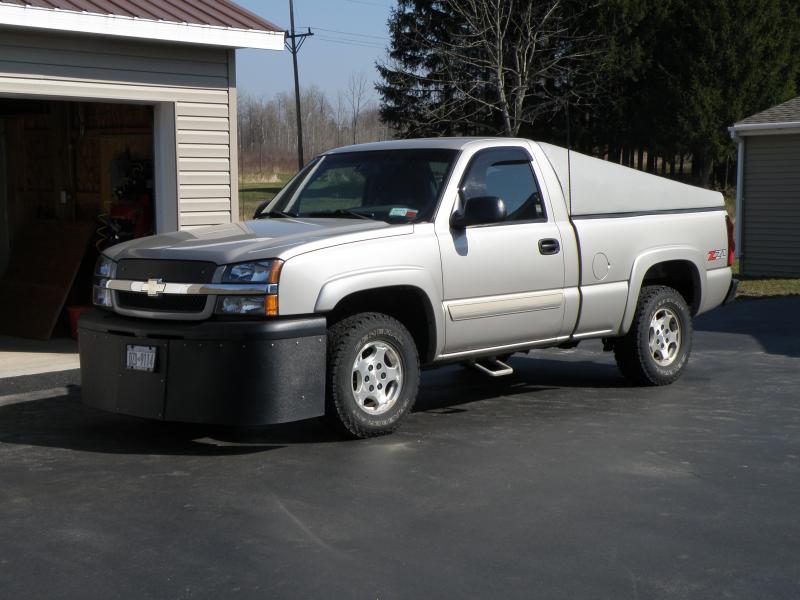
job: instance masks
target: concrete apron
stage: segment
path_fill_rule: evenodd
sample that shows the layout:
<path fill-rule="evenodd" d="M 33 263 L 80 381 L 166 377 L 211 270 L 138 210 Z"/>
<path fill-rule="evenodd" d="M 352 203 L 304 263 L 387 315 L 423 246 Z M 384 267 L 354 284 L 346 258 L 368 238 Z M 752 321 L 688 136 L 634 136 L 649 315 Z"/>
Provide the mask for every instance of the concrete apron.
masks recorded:
<path fill-rule="evenodd" d="M 76 341 L 71 339 L 55 339 L 47 341 L 32 340 L 5 336 L 0 336 L 0 379 L 14 377 L 78 369 L 79 365 L 78 345 Z"/>

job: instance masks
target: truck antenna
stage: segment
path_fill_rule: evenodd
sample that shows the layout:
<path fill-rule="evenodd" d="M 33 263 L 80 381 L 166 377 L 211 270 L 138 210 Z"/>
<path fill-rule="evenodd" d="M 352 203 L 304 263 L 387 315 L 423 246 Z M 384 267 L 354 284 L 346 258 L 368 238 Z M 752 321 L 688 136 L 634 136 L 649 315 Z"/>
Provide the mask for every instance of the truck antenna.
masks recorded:
<path fill-rule="evenodd" d="M 566 137 L 567 145 L 567 169 L 568 191 L 568 203 L 570 216 L 572 213 L 572 198 L 571 175 L 571 163 L 570 154 L 572 147 L 569 106 L 569 97 L 567 96 L 565 100 Z"/>

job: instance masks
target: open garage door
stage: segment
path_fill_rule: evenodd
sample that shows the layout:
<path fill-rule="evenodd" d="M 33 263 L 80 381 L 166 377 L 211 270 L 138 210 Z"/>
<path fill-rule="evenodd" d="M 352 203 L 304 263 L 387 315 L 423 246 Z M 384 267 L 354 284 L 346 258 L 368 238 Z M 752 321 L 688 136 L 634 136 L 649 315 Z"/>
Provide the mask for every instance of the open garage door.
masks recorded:
<path fill-rule="evenodd" d="M 93 266 L 100 251 L 106 246 L 152 233 L 154 220 L 153 141 L 153 108 L 145 105 L 15 99 L 0 99 L 0 212 L 0 229 L 5 230 L 0 250 L 0 334 L 48 339 L 56 329 L 60 334 L 68 331 L 69 316 L 90 305 Z"/>

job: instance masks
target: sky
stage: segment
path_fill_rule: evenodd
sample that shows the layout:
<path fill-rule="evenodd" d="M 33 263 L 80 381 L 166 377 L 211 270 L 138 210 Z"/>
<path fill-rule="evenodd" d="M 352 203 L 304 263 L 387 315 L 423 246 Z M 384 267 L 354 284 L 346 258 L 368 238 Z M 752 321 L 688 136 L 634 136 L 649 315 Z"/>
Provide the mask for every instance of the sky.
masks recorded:
<path fill-rule="evenodd" d="M 384 56 L 388 40 L 387 21 L 393 4 L 392 0 L 294 0 L 295 28 L 304 32 L 310 26 L 315 35 L 307 39 L 297 56 L 301 87 L 316 85 L 332 98 L 340 91 L 344 91 L 351 73 L 363 73 L 370 84 L 370 99 L 377 101 L 377 94 L 371 86 L 378 80 L 374 62 Z M 280 92 L 293 91 L 293 78 L 291 54 L 287 51 L 251 50 L 237 50 L 237 88 L 243 92 L 271 97 Z M 235 0 L 238 4 L 263 17 L 282 28 L 289 29 L 289 0 Z"/>

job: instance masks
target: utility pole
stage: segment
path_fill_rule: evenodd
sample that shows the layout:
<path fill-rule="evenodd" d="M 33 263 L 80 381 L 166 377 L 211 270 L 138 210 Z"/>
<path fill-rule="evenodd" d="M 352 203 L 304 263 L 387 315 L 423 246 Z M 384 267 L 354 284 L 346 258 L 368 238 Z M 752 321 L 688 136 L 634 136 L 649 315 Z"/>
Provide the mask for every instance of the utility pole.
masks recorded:
<path fill-rule="evenodd" d="M 287 36 L 286 47 L 292 54 L 294 74 L 295 100 L 296 108 L 298 161 L 299 169 L 303 169 L 304 163 L 303 140 L 302 128 L 301 107 L 297 57 L 299 51 L 306 38 L 313 35 L 309 28 L 306 33 L 296 34 L 295 30 L 293 4 L 293 0 L 289 0 L 290 16 L 290 35 Z"/>

